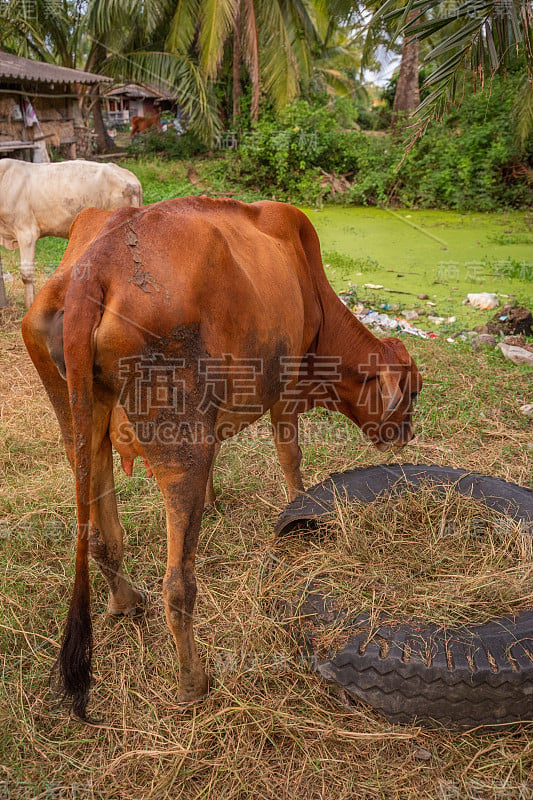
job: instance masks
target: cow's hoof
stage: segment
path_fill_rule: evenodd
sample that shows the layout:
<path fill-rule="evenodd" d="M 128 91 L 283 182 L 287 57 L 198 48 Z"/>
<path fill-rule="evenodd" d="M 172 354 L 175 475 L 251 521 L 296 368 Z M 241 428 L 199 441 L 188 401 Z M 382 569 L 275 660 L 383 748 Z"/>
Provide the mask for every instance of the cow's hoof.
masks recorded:
<path fill-rule="evenodd" d="M 134 595 L 127 604 L 117 602 L 113 597 L 110 597 L 108 609 L 108 614 L 115 617 L 120 617 L 124 616 L 131 617 L 137 617 L 142 615 L 146 608 L 147 602 L 147 598 L 145 594 L 138 590 L 134 590 Z"/>
<path fill-rule="evenodd" d="M 202 702 L 208 694 L 209 686 L 209 681 L 205 672 L 199 680 L 184 687 L 179 687 L 176 699 L 177 705 L 184 708 L 196 705 Z"/>

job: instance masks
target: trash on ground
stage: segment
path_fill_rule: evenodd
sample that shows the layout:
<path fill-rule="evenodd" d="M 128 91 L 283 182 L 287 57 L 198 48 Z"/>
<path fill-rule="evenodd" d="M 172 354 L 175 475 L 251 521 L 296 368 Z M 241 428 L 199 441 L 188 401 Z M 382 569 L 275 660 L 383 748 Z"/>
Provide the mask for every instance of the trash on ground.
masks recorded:
<path fill-rule="evenodd" d="M 526 336 L 533 336 L 533 313 L 527 308 L 510 304 L 506 304 L 502 308 L 486 325 L 486 333 L 497 335 L 501 333 L 505 335 L 518 335 L 522 334 Z"/>
<path fill-rule="evenodd" d="M 432 315 L 428 315 L 427 320 L 433 324 L 437 325 L 441 325 L 445 323 L 446 322 L 446 318 Z"/>
<path fill-rule="evenodd" d="M 469 304 L 475 308 L 482 310 L 486 310 L 496 308 L 499 304 L 496 294 L 484 292 L 481 293 L 472 293 L 468 294 L 466 299 L 463 301 L 463 305 Z"/>
<path fill-rule="evenodd" d="M 516 365 L 524 365 L 533 366 L 533 352 L 528 349 L 511 345 L 501 342 L 498 347 L 506 358 Z"/>
<path fill-rule="evenodd" d="M 9 272 L 3 272 L 3 278 L 5 283 L 8 283 L 13 281 L 13 277 L 11 273 Z"/>
<path fill-rule="evenodd" d="M 437 335 L 432 332 L 427 332 L 412 325 L 408 320 L 392 317 L 386 314 L 373 310 L 367 309 L 361 313 L 355 313 L 356 318 L 366 326 L 385 331 L 395 331 L 407 333 L 425 339 L 433 338 Z"/>
<path fill-rule="evenodd" d="M 520 407 L 520 412 L 525 415 L 533 417 L 533 403 L 529 403 L 524 405 Z"/>
<path fill-rule="evenodd" d="M 382 289 L 385 287 L 382 285 L 370 283 L 366 283 L 365 285 L 364 283 L 364 288 L 376 290 Z"/>
<path fill-rule="evenodd" d="M 417 311 L 413 310 L 405 310 L 401 312 L 402 316 L 407 320 L 410 321 L 418 319 L 419 315 Z"/>

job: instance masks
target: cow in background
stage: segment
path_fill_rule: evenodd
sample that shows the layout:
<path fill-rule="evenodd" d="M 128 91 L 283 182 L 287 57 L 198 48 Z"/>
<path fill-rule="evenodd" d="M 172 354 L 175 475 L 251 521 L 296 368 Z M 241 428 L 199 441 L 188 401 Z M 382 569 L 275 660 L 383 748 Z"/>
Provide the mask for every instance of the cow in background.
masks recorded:
<path fill-rule="evenodd" d="M 25 289 L 25 306 L 30 307 L 34 297 L 34 263 L 36 242 L 40 237 L 51 236 L 68 238 L 71 224 L 81 210 L 91 207 L 107 210 L 115 210 L 123 206 L 133 206 L 138 207 L 142 205 L 142 187 L 138 179 L 129 171 L 114 164 L 105 164 L 81 160 L 38 164 L 3 157 L 0 161 L 0 245 L 10 250 L 20 249 L 20 270 Z"/>
<path fill-rule="evenodd" d="M 155 127 L 161 131 L 162 127 L 160 116 L 160 112 L 158 112 L 154 115 L 149 117 L 141 116 L 135 116 L 131 117 L 131 138 L 132 142 L 136 134 L 144 132 L 152 127 Z"/>

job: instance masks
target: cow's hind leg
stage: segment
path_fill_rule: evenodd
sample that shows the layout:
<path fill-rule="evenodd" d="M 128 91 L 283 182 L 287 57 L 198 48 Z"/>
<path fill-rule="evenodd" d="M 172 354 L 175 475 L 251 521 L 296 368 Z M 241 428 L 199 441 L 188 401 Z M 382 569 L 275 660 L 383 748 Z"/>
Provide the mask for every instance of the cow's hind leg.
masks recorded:
<path fill-rule="evenodd" d="M 145 446 L 145 452 L 151 464 L 165 503 L 167 526 L 167 567 L 163 585 L 163 596 L 167 621 L 177 646 L 180 668 L 180 676 L 177 699 L 180 704 L 198 701 L 207 692 L 208 680 L 196 650 L 193 629 L 193 614 L 197 591 L 195 573 L 195 559 L 209 471 L 213 458 L 213 445 L 198 445 L 192 447 L 188 457 L 168 446 L 162 455 L 160 448 Z"/>
<path fill-rule="evenodd" d="M 108 436 L 109 402 L 96 396 L 94 419 L 92 486 L 92 499 L 90 517 L 90 550 L 105 576 L 111 591 L 109 610 L 116 614 L 130 614 L 138 609 L 143 600 L 142 594 L 133 588 L 122 573 L 123 543 L 123 534 L 118 517 L 113 476 L 111 443 Z M 60 309 L 55 316 L 48 312 L 48 298 L 41 294 L 23 320 L 22 331 L 26 346 L 51 401 L 59 423 L 69 461 L 72 467 L 74 460 L 73 429 L 66 381 L 62 375 L 64 371 Z M 42 311 L 40 305 L 47 310 Z"/>

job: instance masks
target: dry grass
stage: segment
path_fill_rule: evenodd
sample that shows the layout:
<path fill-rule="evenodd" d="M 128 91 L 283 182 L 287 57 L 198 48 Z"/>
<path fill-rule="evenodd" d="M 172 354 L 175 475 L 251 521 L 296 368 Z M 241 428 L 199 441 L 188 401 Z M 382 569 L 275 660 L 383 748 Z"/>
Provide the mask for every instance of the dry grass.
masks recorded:
<path fill-rule="evenodd" d="M 438 490 L 428 484 L 416 491 L 410 489 L 396 497 L 378 500 L 370 504 L 349 503 L 339 497 L 333 513 L 322 521 L 318 530 L 302 535 L 289 536 L 279 542 L 271 559 L 265 585 L 265 597 L 272 604 L 280 594 L 296 609 L 310 587 L 326 596 L 334 607 L 347 612 L 347 618 L 325 631 L 319 643 L 325 649 L 342 647 L 351 633 L 350 621 L 365 609 L 377 623 L 383 613 L 391 624 L 409 621 L 434 622 L 446 628 L 471 622 L 484 622 L 497 615 L 516 612 L 533 606 L 533 541 L 520 524 L 470 498 L 462 497 L 450 486 Z"/>
<path fill-rule="evenodd" d="M 149 610 L 140 622 L 110 620 L 104 613 L 107 598 L 103 580 L 94 570 L 95 674 L 91 711 L 105 722 L 96 728 L 69 719 L 47 688 L 48 670 L 56 654 L 71 588 L 73 561 L 74 494 L 55 419 L 20 339 L 20 306 L 0 319 L 0 465 L 2 492 L 0 503 L 2 687 L 0 699 L 0 797 L 19 798 L 225 798 L 339 798 L 533 798 L 531 732 L 526 726 L 506 733 L 427 731 L 407 726 L 392 726 L 364 705 L 351 705 L 306 668 L 283 627 L 265 614 L 268 587 L 260 578 L 266 552 L 275 550 L 289 570 L 327 573 L 339 591 L 363 604 L 448 620 L 523 607 L 531 593 L 530 551 L 515 537 L 501 537 L 491 521 L 483 518 L 483 538 L 479 534 L 480 512 L 450 502 L 445 513 L 458 524 L 457 535 L 439 536 L 439 504 L 421 503 L 416 518 L 407 523 L 401 501 L 373 516 L 362 508 L 356 517 L 343 508 L 336 536 L 319 543 L 275 542 L 271 528 L 287 497 L 264 421 L 223 448 L 216 478 L 222 509 L 204 519 L 198 563 L 199 593 L 196 631 L 200 651 L 212 678 L 212 690 L 204 704 L 185 712 L 176 706 L 177 658 L 164 618 L 160 589 L 165 565 L 164 519 L 159 492 L 138 464 L 132 480 L 117 472 L 119 507 L 127 539 L 126 573 L 149 594 Z M 408 344 L 425 370 L 426 383 L 418 414 L 419 439 L 397 459 L 463 466 L 528 485 L 532 477 L 532 426 L 517 409 L 532 397 L 528 371 L 505 363 L 498 354 L 472 354 L 464 345 L 412 341 Z M 363 442 L 354 427 L 335 416 L 316 412 L 301 421 L 308 486 L 333 471 L 381 461 L 382 457 Z M 343 569 L 348 557 L 352 572 Z"/>

